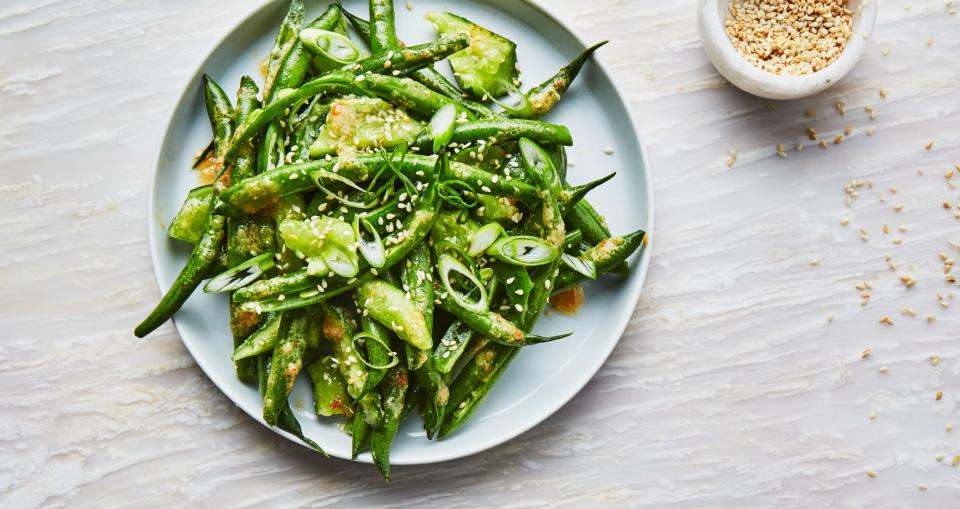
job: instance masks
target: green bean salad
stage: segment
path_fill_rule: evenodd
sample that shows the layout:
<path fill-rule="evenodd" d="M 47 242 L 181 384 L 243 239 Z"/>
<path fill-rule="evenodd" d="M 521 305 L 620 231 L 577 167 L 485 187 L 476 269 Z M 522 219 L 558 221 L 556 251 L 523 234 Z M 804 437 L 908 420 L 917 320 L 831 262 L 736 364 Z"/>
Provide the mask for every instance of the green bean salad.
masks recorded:
<path fill-rule="evenodd" d="M 567 184 L 565 147 L 573 143 L 567 127 L 538 120 L 557 105 L 591 55 L 602 43 L 592 46 L 537 87 L 520 91 L 515 43 L 454 13 L 438 12 L 426 15 L 439 34 L 433 42 L 408 46 L 397 40 L 392 0 L 369 0 L 369 21 L 333 4 L 309 23 L 301 0 L 293 0 L 271 51 L 262 64 L 262 84 L 244 76 L 234 101 L 209 75 L 202 82 L 213 138 L 193 164 L 210 172 L 212 183 L 190 191 L 169 229 L 169 236 L 194 245 L 186 266 L 153 312 L 134 331 L 142 338 L 167 321 L 202 283 L 204 292 L 228 294 L 236 374 L 244 382 L 258 386 L 263 399 L 263 419 L 323 452 L 303 431 L 287 399 L 302 370 L 313 384 L 316 415 L 338 420 L 352 439 L 352 456 L 368 449 L 387 482 L 390 478 L 389 452 L 400 422 L 414 412 L 421 414 L 428 439 L 443 439 L 467 422 L 522 347 L 562 339 L 532 334 L 534 324 L 552 297 L 603 275 L 627 275 L 627 259 L 646 243 L 643 230 L 616 237 L 584 196 L 614 175 L 576 186 Z M 444 58 L 450 63 L 456 85 L 433 67 Z"/>

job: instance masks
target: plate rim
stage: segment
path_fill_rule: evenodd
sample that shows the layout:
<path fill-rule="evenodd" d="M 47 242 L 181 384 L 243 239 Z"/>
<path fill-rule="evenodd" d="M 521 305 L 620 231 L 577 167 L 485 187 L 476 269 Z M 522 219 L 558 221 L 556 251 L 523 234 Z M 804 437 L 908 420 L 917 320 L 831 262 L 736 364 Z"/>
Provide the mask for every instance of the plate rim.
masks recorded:
<path fill-rule="evenodd" d="M 630 277 L 625 283 L 629 285 L 625 298 L 632 301 L 632 311 L 614 327 L 617 337 L 588 368 L 578 371 L 584 374 L 572 381 L 542 416 L 524 425 L 510 428 L 492 440 L 475 446 L 469 446 L 441 457 L 421 460 L 411 459 L 390 462 L 394 466 L 435 464 L 465 458 L 502 445 L 543 423 L 571 401 L 596 375 L 621 341 L 639 302 L 646 280 L 654 245 L 654 206 L 652 173 L 641 129 L 631 105 L 620 84 L 601 55 L 597 54 L 590 59 L 607 76 L 619 102 L 623 105 L 639 149 L 645 187 L 646 239 L 642 251 L 632 256 L 637 262 Z M 195 71 L 186 81 L 165 110 L 162 135 L 157 138 L 147 190 L 147 235 L 154 278 L 161 293 L 167 291 L 160 278 L 159 246 L 156 241 L 156 229 L 161 226 L 156 217 L 156 191 L 163 150 L 172 132 L 171 125 L 181 104 L 185 101 L 198 78 L 204 74 L 203 67 L 239 26 L 284 0 L 271 0 L 253 7 L 223 28 L 223 32 L 200 58 Z M 209 373 L 207 368 L 194 351 L 190 342 L 185 340 L 174 315 L 171 320 L 178 337 L 204 375 L 229 401 L 262 426 L 282 437 L 312 451 L 318 452 L 297 437 L 276 427 L 267 425 L 260 415 L 252 413 L 234 399 Z M 565 29 L 584 50 L 589 46 L 579 32 L 570 24 L 552 14 L 543 4 L 543 0 L 519 0 L 537 11 L 542 16 Z M 359 456 L 355 459 L 330 453 L 329 457 L 354 462 L 372 464 L 372 459 L 366 456 Z"/>

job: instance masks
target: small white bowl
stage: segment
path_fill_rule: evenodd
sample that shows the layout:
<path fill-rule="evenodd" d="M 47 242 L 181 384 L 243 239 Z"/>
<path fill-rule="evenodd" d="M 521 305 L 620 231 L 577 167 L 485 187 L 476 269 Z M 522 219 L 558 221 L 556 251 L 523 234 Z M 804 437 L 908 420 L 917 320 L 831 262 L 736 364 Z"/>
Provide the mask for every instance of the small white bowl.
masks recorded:
<path fill-rule="evenodd" d="M 777 75 L 763 70 L 750 63 L 737 51 L 726 32 L 725 23 L 731 0 L 698 0 L 698 19 L 699 31 L 705 52 L 720 74 L 741 90 L 757 96 L 777 100 L 797 99 L 815 94 L 832 86 L 851 70 L 863 54 L 876 22 L 878 0 L 850 0 L 853 17 L 852 33 L 842 53 L 833 63 L 821 70 L 804 76 Z"/>

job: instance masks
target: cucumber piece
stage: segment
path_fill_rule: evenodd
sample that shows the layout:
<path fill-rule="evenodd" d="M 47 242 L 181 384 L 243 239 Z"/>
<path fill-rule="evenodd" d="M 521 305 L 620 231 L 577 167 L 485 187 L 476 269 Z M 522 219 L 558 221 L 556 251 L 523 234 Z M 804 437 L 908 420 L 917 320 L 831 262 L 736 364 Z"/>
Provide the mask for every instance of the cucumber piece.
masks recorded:
<path fill-rule="evenodd" d="M 501 36 L 462 17 L 446 12 L 431 12 L 426 15 L 426 19 L 433 24 L 440 34 L 457 33 L 466 33 L 471 41 L 469 47 L 448 57 L 455 76 L 461 88 L 475 99 L 482 100 L 485 95 L 496 97 L 504 96 L 511 85 L 515 85 L 519 75 L 517 67 L 516 44 Z"/>
<path fill-rule="evenodd" d="M 173 238 L 194 244 L 199 241 L 205 229 L 213 196 L 213 185 L 206 185 L 194 189 L 189 192 L 179 211 L 168 228 L 168 234 Z"/>
<path fill-rule="evenodd" d="M 348 154 L 375 147 L 392 148 L 403 144 L 408 145 L 414 142 L 423 129 L 422 124 L 409 116 L 405 111 L 395 108 L 381 99 L 361 97 L 347 97 L 332 101 L 325 123 L 316 139 L 310 147 L 310 157 L 316 158 L 331 154 Z"/>

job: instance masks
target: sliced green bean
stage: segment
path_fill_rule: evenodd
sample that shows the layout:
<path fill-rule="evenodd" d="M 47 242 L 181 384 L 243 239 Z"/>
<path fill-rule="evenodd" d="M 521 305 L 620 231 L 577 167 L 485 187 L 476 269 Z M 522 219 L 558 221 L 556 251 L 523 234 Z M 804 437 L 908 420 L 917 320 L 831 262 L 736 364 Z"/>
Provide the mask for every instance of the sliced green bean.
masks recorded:
<path fill-rule="evenodd" d="M 271 315 L 265 319 L 257 330 L 248 337 L 245 341 L 235 348 L 232 360 L 237 361 L 248 358 L 252 358 L 267 351 L 271 351 L 277 342 L 280 323 L 280 315 Z"/>
<path fill-rule="evenodd" d="M 306 347 L 306 337 L 313 315 L 312 309 L 307 308 L 283 313 L 277 336 L 278 340 L 273 350 L 271 367 L 264 396 L 263 417 L 266 422 L 272 426 L 276 425 L 282 410 L 293 387 L 295 381 L 303 366 L 303 357 Z"/>
<path fill-rule="evenodd" d="M 323 333 L 327 340 L 332 343 L 334 352 L 341 374 L 346 382 L 349 394 L 356 399 L 362 395 L 368 375 L 366 367 L 357 357 L 354 347 L 353 337 L 356 333 L 356 324 L 355 319 L 349 309 L 339 303 L 322 303 L 319 308 L 319 317 L 323 322 Z"/>
<path fill-rule="evenodd" d="M 474 335 L 473 329 L 460 320 L 455 320 L 447 329 L 436 348 L 432 357 L 432 361 L 437 370 L 444 375 L 450 374 L 456 364 L 468 347 Z"/>
<path fill-rule="evenodd" d="M 335 359 L 331 356 L 325 356 L 307 366 L 307 371 L 313 383 L 314 391 L 315 410 L 318 416 L 343 415 L 350 418 L 353 414 L 353 401 L 346 389 L 346 384 L 341 375 Z"/>

